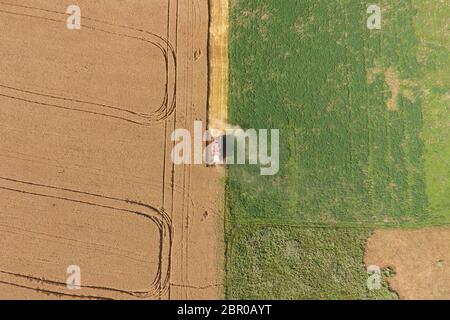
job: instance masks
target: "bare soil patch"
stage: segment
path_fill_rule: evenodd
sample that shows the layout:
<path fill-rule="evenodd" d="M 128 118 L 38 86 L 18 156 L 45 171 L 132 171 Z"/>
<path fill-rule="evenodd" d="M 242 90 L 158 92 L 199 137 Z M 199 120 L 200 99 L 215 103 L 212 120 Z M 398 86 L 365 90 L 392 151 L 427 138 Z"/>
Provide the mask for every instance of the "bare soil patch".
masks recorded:
<path fill-rule="evenodd" d="M 415 230 L 379 230 L 374 233 L 368 242 L 365 254 L 365 262 L 366 266 L 373 265 L 379 266 L 380 268 L 389 267 L 395 271 L 395 276 L 389 280 L 390 286 L 394 291 L 396 291 L 401 299 L 450 299 L 450 227 L 437 227 L 435 228 L 427 228 Z"/>
<path fill-rule="evenodd" d="M 388 108 L 395 111 L 398 110 L 397 101 L 399 93 L 401 82 L 399 78 L 399 76 L 396 70 L 392 68 L 388 68 L 390 69 L 387 69 L 385 75 L 386 79 L 386 83 L 387 83 L 390 89 L 392 97 L 391 98 L 388 103 Z"/>

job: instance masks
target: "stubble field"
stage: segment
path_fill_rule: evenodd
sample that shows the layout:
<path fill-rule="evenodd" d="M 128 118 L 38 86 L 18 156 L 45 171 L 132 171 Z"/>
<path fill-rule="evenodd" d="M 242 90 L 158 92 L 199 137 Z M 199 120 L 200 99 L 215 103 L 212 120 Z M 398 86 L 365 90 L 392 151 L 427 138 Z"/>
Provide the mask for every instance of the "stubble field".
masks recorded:
<path fill-rule="evenodd" d="M 172 133 L 177 127 L 192 130 L 194 119 L 207 123 L 208 62 L 207 58 L 208 22 L 208 5 L 206 1 L 182 1 L 170 0 L 152 1 L 130 0 L 77 1 L 81 14 L 81 30 L 68 30 L 66 9 L 74 3 L 64 0 L 0 1 L 1 44 L 0 49 L 0 242 L 2 253 L 0 260 L 0 298 L 21 299 L 186 299 L 219 297 L 220 291 L 219 255 L 221 239 L 219 228 L 221 184 L 219 173 L 202 166 L 175 166 L 171 160 Z M 67 286 L 72 271 L 80 281 L 80 291 Z M 207 182 L 210 187 L 206 193 L 203 187 Z"/>

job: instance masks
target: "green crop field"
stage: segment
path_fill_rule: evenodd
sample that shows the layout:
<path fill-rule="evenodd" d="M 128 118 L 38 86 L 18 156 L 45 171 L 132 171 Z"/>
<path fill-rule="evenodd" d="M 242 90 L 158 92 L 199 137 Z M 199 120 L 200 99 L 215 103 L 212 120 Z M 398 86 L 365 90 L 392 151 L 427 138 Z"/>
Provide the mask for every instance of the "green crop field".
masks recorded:
<path fill-rule="evenodd" d="M 231 5 L 230 20 L 230 122 L 245 129 L 251 128 L 280 129 L 280 173 L 275 176 L 260 176 L 258 167 L 249 165 L 229 166 L 227 188 L 228 225 L 226 238 L 229 255 L 227 266 L 227 296 L 234 298 L 272 297 L 295 298 L 335 298 L 339 296 L 357 298 L 384 298 L 393 296 L 387 289 L 374 295 L 362 289 L 365 270 L 361 259 L 365 241 L 370 231 L 360 228 L 421 226 L 450 223 L 450 117 L 449 26 L 450 6 L 445 1 L 423 0 L 389 0 L 375 1 L 382 9 L 382 30 L 369 30 L 366 25 L 368 2 L 359 0 L 288 0 L 234 0 Z M 299 244 L 290 257 L 283 256 L 284 245 L 293 241 Z M 291 268 L 285 263 L 292 258 L 301 265 L 315 263 L 317 268 Z M 327 237 L 338 238 L 340 244 L 327 244 Z M 334 278 L 331 264 L 333 260 L 339 268 Z M 299 286 L 283 286 L 293 282 Z M 331 256 L 336 249 L 339 254 Z"/>

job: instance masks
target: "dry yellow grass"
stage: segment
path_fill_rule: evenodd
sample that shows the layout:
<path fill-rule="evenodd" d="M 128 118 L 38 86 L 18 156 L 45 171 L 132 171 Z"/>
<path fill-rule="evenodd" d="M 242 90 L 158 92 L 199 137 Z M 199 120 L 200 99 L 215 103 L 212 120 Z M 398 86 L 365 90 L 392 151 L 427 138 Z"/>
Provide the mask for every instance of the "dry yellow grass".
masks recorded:
<path fill-rule="evenodd" d="M 209 49 L 210 77 L 209 116 L 209 122 L 210 126 L 222 130 L 227 129 L 223 127 L 227 123 L 228 113 L 227 109 L 228 101 L 228 33 L 229 0 L 223 0 L 221 1 L 210 1 L 210 42 Z"/>

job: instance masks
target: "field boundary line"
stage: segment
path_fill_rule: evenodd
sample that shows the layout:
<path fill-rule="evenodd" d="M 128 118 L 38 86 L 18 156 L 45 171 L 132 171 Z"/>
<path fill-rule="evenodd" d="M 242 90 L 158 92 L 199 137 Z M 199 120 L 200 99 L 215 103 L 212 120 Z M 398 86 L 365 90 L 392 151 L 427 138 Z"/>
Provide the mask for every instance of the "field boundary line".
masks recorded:
<path fill-rule="evenodd" d="M 283 222 L 276 220 L 278 219 L 254 218 L 239 218 L 234 220 L 230 223 L 232 229 L 238 228 L 241 226 L 249 226 L 249 225 L 261 227 L 281 227 L 304 228 L 313 228 L 326 229 L 330 228 L 335 229 L 343 228 L 348 229 L 388 229 L 392 230 L 399 229 L 412 229 L 432 227 L 441 227 L 450 226 L 450 223 L 445 221 L 439 222 L 431 222 L 426 220 L 413 223 L 373 223 L 361 221 L 362 222 L 341 222 L 337 223 L 323 222 L 297 222 L 293 220 L 287 220 Z"/>

